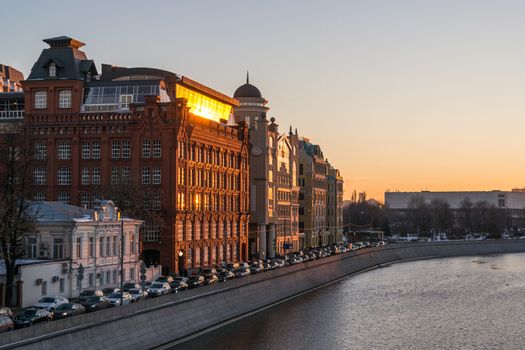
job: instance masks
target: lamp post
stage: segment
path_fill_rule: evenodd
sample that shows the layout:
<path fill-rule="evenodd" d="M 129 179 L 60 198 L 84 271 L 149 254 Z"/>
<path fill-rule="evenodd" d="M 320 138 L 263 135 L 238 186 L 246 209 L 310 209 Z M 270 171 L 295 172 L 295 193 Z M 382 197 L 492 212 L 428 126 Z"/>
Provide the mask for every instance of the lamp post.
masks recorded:
<path fill-rule="evenodd" d="M 123 303 L 123 290 L 124 270 L 124 266 L 123 268 L 124 262 L 124 225 L 123 216 L 119 213 L 121 223 L 120 227 L 121 239 L 121 244 L 120 265 L 120 304 L 122 307 Z"/>
<path fill-rule="evenodd" d="M 179 275 L 182 276 L 183 276 L 184 268 L 184 252 L 181 250 L 179 250 L 178 255 Z"/>

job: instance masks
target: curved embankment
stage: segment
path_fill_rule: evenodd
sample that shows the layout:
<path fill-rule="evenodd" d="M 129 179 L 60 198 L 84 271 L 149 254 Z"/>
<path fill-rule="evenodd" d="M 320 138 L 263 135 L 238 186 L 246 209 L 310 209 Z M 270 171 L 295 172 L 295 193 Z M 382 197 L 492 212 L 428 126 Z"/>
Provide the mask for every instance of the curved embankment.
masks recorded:
<path fill-rule="evenodd" d="M 118 349 L 147 349 L 164 345 L 257 310 L 351 274 L 380 265 L 405 260 L 519 252 L 525 252 L 525 240 L 508 240 L 506 241 L 465 241 L 403 244 L 391 245 L 382 248 L 361 250 L 356 254 L 352 253 L 340 255 L 276 270 L 221 284 L 212 285 L 165 297 L 146 300 L 136 304 L 101 311 L 2 334 L 0 338 L 0 349 L 101 349 L 105 348 Z"/>

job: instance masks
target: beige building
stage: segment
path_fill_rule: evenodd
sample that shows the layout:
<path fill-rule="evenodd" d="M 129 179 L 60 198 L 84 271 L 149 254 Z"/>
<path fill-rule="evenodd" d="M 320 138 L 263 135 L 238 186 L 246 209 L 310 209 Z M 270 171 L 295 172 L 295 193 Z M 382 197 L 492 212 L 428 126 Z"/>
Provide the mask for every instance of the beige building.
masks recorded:
<path fill-rule="evenodd" d="M 247 77 L 247 82 L 235 91 L 234 96 L 240 103 L 234 109 L 235 122 L 246 122 L 249 129 L 250 151 L 250 214 L 249 237 L 249 256 L 263 258 L 271 257 L 299 249 L 298 200 L 297 171 L 298 139 L 297 135 L 290 132 L 288 135 L 280 134 L 274 118 L 268 119 L 266 115 L 268 110 L 267 103 L 258 88 L 250 84 Z"/>
<path fill-rule="evenodd" d="M 327 221 L 328 231 L 330 232 L 329 243 L 339 242 L 343 242 L 343 187 L 344 181 L 339 170 L 334 168 L 331 164 L 328 163 L 328 167 L 327 184 L 328 188 L 327 197 Z"/>

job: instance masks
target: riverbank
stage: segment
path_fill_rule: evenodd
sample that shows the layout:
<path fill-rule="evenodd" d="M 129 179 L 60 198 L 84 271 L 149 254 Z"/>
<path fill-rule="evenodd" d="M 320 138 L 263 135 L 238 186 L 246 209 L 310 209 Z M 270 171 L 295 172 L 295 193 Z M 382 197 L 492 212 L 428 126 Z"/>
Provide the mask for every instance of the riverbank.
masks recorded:
<path fill-rule="evenodd" d="M 458 256 L 496 254 L 500 253 L 525 252 L 525 241 L 515 240 L 501 241 L 457 241 L 392 245 L 380 248 L 362 250 L 355 254 L 336 255 L 325 259 L 313 261 L 255 275 L 221 284 L 213 285 L 161 298 L 147 300 L 141 303 L 110 309 L 65 320 L 61 320 L 38 326 L 6 333 L 0 337 L 0 349 L 37 349 L 46 348 L 59 349 L 84 348 L 145 349 L 164 346 L 256 311 L 347 276 L 379 265 L 408 260 Z"/>

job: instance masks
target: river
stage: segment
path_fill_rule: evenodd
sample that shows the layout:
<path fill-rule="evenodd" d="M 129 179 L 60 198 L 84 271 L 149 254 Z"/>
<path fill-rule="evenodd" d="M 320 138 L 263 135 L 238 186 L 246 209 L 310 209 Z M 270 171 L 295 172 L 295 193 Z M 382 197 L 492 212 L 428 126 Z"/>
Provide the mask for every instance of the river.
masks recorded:
<path fill-rule="evenodd" d="M 175 346 L 173 349 L 418 349 L 525 349 L 525 253 L 500 255 L 438 259 L 399 263 L 353 276 L 277 305 Z"/>

